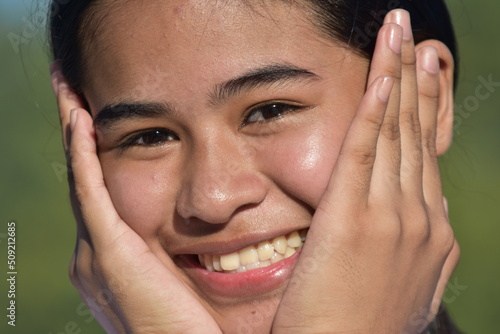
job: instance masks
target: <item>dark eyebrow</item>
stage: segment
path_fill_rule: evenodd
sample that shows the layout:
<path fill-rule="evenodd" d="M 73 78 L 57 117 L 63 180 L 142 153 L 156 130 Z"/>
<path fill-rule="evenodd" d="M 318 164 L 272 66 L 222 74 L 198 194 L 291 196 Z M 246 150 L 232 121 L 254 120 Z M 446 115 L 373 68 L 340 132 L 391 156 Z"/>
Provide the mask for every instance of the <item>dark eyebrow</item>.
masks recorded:
<path fill-rule="evenodd" d="M 169 105 L 165 103 L 120 103 L 106 106 L 99 111 L 93 122 L 95 127 L 108 128 L 119 122 L 127 119 L 142 118 L 156 118 L 166 114 L 170 114 L 173 112 L 173 108 Z"/>
<path fill-rule="evenodd" d="M 308 70 L 287 64 L 278 64 L 274 65 L 268 65 L 254 69 L 240 76 L 217 85 L 214 90 L 210 95 L 210 105 L 219 105 L 228 99 L 241 93 L 245 90 L 251 90 L 266 85 L 294 80 L 315 79 L 320 79 L 319 76 Z M 95 127 L 108 128 L 122 121 L 130 119 L 147 118 L 157 118 L 174 112 L 174 108 L 167 103 L 157 103 L 153 102 L 149 103 L 133 102 L 130 103 L 124 102 L 106 106 L 99 111 L 93 121 Z"/>
<path fill-rule="evenodd" d="M 288 64 L 276 64 L 274 65 L 269 65 L 254 69 L 238 77 L 217 85 L 215 89 L 210 95 L 210 103 L 213 105 L 219 105 L 228 99 L 241 93 L 246 90 L 251 90 L 265 85 L 267 86 L 272 84 L 294 80 L 313 79 L 320 79 L 320 77 L 311 71 Z"/>

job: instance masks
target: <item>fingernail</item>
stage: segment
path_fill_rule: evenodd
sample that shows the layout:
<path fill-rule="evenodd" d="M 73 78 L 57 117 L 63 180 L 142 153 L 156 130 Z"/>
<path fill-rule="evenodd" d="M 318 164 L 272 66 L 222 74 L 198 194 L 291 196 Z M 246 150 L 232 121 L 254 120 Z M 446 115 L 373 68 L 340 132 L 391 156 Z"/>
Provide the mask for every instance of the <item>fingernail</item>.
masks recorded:
<path fill-rule="evenodd" d="M 53 91 L 56 96 L 58 96 L 59 92 L 60 74 L 60 73 L 61 72 L 57 71 L 51 74 L 51 82 Z"/>
<path fill-rule="evenodd" d="M 443 203 L 445 211 L 446 214 L 449 219 L 449 211 L 448 202 L 446 198 L 447 197 L 443 197 Z"/>
<path fill-rule="evenodd" d="M 401 26 L 403 29 L 403 39 L 406 40 L 411 40 L 413 37 L 412 29 L 411 25 L 411 21 L 409 13 L 405 10 L 395 10 L 393 14 L 393 18 L 394 22 Z"/>
<path fill-rule="evenodd" d="M 381 81 L 378 86 L 377 93 L 378 98 L 383 102 L 386 103 L 389 101 L 390 95 L 393 87 L 394 81 L 391 77 L 385 77 L 381 79 Z"/>
<path fill-rule="evenodd" d="M 402 45 L 402 29 L 398 26 L 392 26 L 391 29 L 389 39 L 389 46 L 394 53 L 399 54 L 401 53 Z"/>
<path fill-rule="evenodd" d="M 425 47 L 419 52 L 422 52 L 422 66 L 424 70 L 430 73 L 435 74 L 439 72 L 440 65 L 439 62 L 439 56 L 437 50 L 433 47 Z"/>
<path fill-rule="evenodd" d="M 52 74 L 58 71 L 60 71 L 60 62 L 56 60 L 55 60 L 50 63 L 49 68 L 50 74 Z"/>
<path fill-rule="evenodd" d="M 70 112 L 70 127 L 73 132 L 77 119 L 78 113 L 78 109 L 72 109 Z"/>

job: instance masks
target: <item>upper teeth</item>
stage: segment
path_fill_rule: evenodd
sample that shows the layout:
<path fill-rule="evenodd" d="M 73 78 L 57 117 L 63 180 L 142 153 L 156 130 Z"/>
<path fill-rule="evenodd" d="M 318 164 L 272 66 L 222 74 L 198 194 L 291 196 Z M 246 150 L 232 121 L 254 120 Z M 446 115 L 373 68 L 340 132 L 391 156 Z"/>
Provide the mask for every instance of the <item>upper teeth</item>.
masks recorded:
<path fill-rule="evenodd" d="M 247 247 L 237 252 L 224 255 L 198 255 L 200 263 L 209 271 L 228 272 L 228 273 L 243 272 L 254 269 L 268 266 L 291 256 L 303 245 L 307 230 L 303 230 L 293 232 L 285 236 L 281 236 L 273 239 L 261 242 L 259 244 Z"/>

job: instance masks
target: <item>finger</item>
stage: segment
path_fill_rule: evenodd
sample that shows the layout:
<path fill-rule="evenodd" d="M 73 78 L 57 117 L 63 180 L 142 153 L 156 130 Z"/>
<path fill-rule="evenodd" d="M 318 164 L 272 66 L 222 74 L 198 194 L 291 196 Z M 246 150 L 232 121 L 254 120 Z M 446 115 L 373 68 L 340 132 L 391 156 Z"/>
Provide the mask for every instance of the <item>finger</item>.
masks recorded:
<path fill-rule="evenodd" d="M 438 51 L 429 45 L 419 50 L 417 55 L 418 63 L 417 77 L 419 89 L 419 111 L 422 130 L 423 189 L 425 201 L 430 204 L 437 203 L 441 206 L 442 191 L 439 167 L 437 157 L 436 145 L 437 127 L 437 116 L 438 112 L 440 91 L 439 78 L 439 60 Z"/>
<path fill-rule="evenodd" d="M 84 106 L 83 102 L 79 96 L 72 91 L 62 73 L 60 66 L 57 62 L 53 62 L 50 67 L 51 75 L 51 80 L 54 93 L 56 95 L 59 112 L 64 148 L 66 152 L 69 148 L 70 136 L 70 110 L 77 108 L 83 108 Z"/>
<path fill-rule="evenodd" d="M 401 189 L 406 195 L 415 196 L 421 199 L 423 198 L 422 183 L 422 155 L 421 132 L 419 117 L 417 77 L 416 72 L 416 61 L 415 48 L 410 17 L 409 13 L 403 10 L 399 10 L 390 14 L 386 19 L 390 22 L 396 23 L 403 27 L 403 37 L 401 61 L 402 65 L 401 94 L 401 98 L 399 110 L 399 127 L 401 135 L 401 168 L 400 173 Z"/>
<path fill-rule="evenodd" d="M 400 165 L 401 155 L 399 127 L 400 94 L 401 90 L 401 61 L 402 41 L 404 32 L 401 26 L 393 23 L 388 23 L 383 26 L 380 31 L 371 66 L 369 80 L 375 75 L 388 75 L 394 78 L 394 84 L 379 136 L 376 140 L 378 141 L 377 148 L 377 158 L 373 170 L 374 176 L 372 180 L 372 192 L 384 198 L 392 197 L 397 194 L 400 186 L 399 181 Z"/>
<path fill-rule="evenodd" d="M 365 94 L 361 102 L 356 115 L 350 127 L 349 131 L 343 144 L 331 179 L 319 209 L 323 208 L 326 209 L 323 205 L 329 205 L 342 199 L 345 201 L 351 201 L 347 205 L 357 204 L 361 201 L 366 201 L 368 196 L 374 164 L 376 158 L 377 142 L 389 99 L 394 83 L 394 79 L 390 77 L 380 77 L 374 81 Z"/>
<path fill-rule="evenodd" d="M 74 177 L 72 171 L 71 163 L 69 154 L 69 150 L 71 139 L 71 135 L 70 120 L 71 110 L 82 107 L 83 104 L 79 96 L 72 91 L 67 81 L 62 74 L 59 62 L 55 61 L 50 66 L 52 87 L 55 95 L 56 95 L 60 119 L 64 150 L 65 150 L 68 167 L 68 180 L 70 191 L 70 200 L 77 223 L 77 244 L 79 239 L 86 239 L 90 244 L 90 239 L 87 231 L 84 225 L 82 216 L 80 210 L 80 204 L 76 198 L 75 193 Z"/>
<path fill-rule="evenodd" d="M 93 125 L 93 120 L 87 111 L 83 109 L 72 109 L 70 116 L 70 122 L 72 138 L 70 148 L 71 165 L 73 171 L 75 192 L 79 205 L 83 220 L 93 244 L 98 243 L 104 244 L 112 242 L 113 236 L 118 236 L 125 232 L 126 229 L 114 207 L 108 191 L 105 184 L 101 167 L 97 154 L 96 149 L 95 133 Z"/>
<path fill-rule="evenodd" d="M 64 143 L 72 173 L 70 179 L 70 186 L 72 194 L 72 205 L 77 219 L 79 237 L 93 243 L 101 241 L 106 236 L 116 235 L 123 226 L 119 224 L 120 220 L 113 205 L 105 185 L 99 160 L 96 153 L 95 135 L 92 120 L 89 113 L 82 108 L 83 104 L 81 98 L 71 90 L 68 83 L 62 74 L 58 64 L 51 65 L 53 87 L 57 97 Z M 105 225 L 101 222 L 110 222 Z M 77 194 L 75 199 L 73 195 Z"/>
<path fill-rule="evenodd" d="M 371 86 L 375 80 L 382 76 L 390 76 L 397 80 L 400 80 L 401 73 L 400 56 L 402 49 L 403 31 L 402 27 L 395 23 L 390 23 L 391 22 L 383 25 L 378 34 L 377 41 L 370 67 L 370 72 L 368 78 L 368 86 Z"/>
<path fill-rule="evenodd" d="M 459 261 L 460 255 L 460 248 L 458 242 L 455 240 L 451 251 L 446 259 L 442 269 L 436 289 L 434 294 L 430 312 L 431 316 L 435 316 L 438 312 L 441 301 L 446 296 L 444 295 L 446 288 L 453 273 Z"/>

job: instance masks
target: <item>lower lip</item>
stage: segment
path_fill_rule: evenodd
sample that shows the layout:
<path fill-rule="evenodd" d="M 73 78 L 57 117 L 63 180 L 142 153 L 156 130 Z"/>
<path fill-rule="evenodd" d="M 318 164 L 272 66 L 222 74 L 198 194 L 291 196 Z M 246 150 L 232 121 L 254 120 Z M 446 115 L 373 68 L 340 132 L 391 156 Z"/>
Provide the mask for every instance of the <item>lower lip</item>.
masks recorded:
<path fill-rule="evenodd" d="M 299 249 L 295 254 L 288 258 L 266 267 L 255 269 L 240 273 L 233 273 L 211 272 L 202 267 L 196 259 L 192 256 L 180 256 L 178 264 L 202 291 L 216 295 L 215 296 L 230 298 L 239 298 L 262 295 L 275 290 L 283 286 L 290 277 L 298 259 L 301 249 Z"/>

